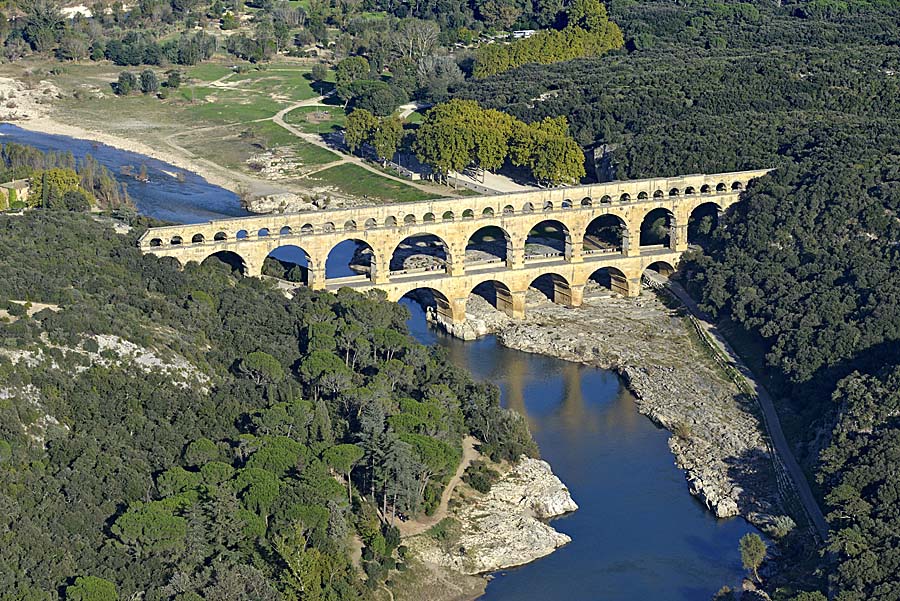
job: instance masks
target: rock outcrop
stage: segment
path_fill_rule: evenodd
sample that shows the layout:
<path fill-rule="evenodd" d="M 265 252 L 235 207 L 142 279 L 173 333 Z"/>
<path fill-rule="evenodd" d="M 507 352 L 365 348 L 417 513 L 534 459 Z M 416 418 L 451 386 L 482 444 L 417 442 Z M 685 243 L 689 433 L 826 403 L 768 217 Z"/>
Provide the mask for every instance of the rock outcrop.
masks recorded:
<path fill-rule="evenodd" d="M 571 541 L 570 537 L 555 530 L 540 520 L 557 516 L 576 510 L 577 506 L 564 485 L 544 461 L 524 457 L 495 484 L 487 494 L 466 502 L 452 514 L 453 526 L 449 528 L 450 534 L 437 538 L 430 532 L 407 539 L 408 546 L 421 560 L 468 575 L 485 573 L 528 563 L 547 555 Z"/>

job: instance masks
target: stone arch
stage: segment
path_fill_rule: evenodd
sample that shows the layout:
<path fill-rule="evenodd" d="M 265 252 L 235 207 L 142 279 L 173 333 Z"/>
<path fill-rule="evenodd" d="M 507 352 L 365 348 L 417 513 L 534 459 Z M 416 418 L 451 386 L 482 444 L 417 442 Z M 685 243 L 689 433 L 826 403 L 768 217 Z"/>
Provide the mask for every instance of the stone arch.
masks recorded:
<path fill-rule="evenodd" d="M 465 220 L 469 220 L 474 219 L 475 215 L 474 216 L 474 211 L 471 209 L 467 209 L 463 211 L 462 215 L 462 219 Z"/>
<path fill-rule="evenodd" d="M 647 246 L 662 245 L 666 247 L 670 247 L 673 239 L 672 230 L 675 225 L 675 218 L 672 212 L 667 209 L 659 207 L 647 212 L 642 220 L 640 230 L 640 246 Z"/>
<path fill-rule="evenodd" d="M 688 227 L 687 232 L 689 243 L 697 243 L 701 244 L 708 239 L 709 234 L 719 225 L 719 219 L 722 209 L 718 203 L 710 201 L 700 204 L 693 209 L 690 214 L 687 223 Z"/>
<path fill-rule="evenodd" d="M 442 217 L 442 221 L 454 221 L 455 217 L 453 211 L 447 211 L 443 213 Z"/>
<path fill-rule="evenodd" d="M 638 194 L 637 199 L 640 200 L 644 200 L 648 199 L 648 195 L 646 191 L 640 191 Z"/>
<path fill-rule="evenodd" d="M 662 191 L 664 190 L 657 189 L 653 194 L 653 198 L 663 198 L 666 194 Z"/>
<path fill-rule="evenodd" d="M 396 217 L 392 216 L 390 216 L 385 219 L 385 221 L 384 225 L 387 227 L 396 227 L 397 225 L 397 221 Z"/>
<path fill-rule="evenodd" d="M 544 201 L 542 209 L 545 212 L 553 211 L 554 207 L 554 205 L 552 201 L 548 200 Z"/>
<path fill-rule="evenodd" d="M 570 259 L 572 252 L 572 238 L 568 227 L 560 221 L 551 219 L 545 219 L 531 227 L 525 241 L 525 258 L 532 258 L 558 256 Z"/>
<path fill-rule="evenodd" d="M 314 226 L 311 224 L 307 223 L 302 226 L 300 231 L 302 232 L 300 233 L 305 235 L 314 233 Z"/>
<path fill-rule="evenodd" d="M 353 231 L 357 230 L 357 225 L 356 221 L 351 219 L 351 220 L 346 221 L 344 225 L 344 231 Z"/>
<path fill-rule="evenodd" d="M 489 207 L 486 207 L 482 212 L 482 217 L 493 217 L 495 214 L 493 208 Z"/>
<path fill-rule="evenodd" d="M 670 276 L 675 272 L 675 268 L 671 264 L 666 261 L 656 261 L 647 266 L 642 272 L 642 276 L 646 274 L 650 270 L 666 277 Z"/>
<path fill-rule="evenodd" d="M 701 186 L 700 191 L 701 194 L 707 194 L 711 193 L 712 190 L 710 185 L 709 184 L 705 184 Z"/>
<path fill-rule="evenodd" d="M 154 238 L 149 241 L 149 246 L 152 247 L 158 247 L 162 246 L 162 240 L 159 238 Z"/>
<path fill-rule="evenodd" d="M 734 191 L 738 191 L 743 189 L 743 185 L 741 181 L 736 181 L 732 183 L 731 188 Z"/>
<path fill-rule="evenodd" d="M 466 243 L 465 256 L 467 265 L 502 261 L 510 265 L 513 254 L 513 248 L 511 236 L 504 228 L 497 226 L 485 226 L 477 229 L 470 234 Z"/>
<path fill-rule="evenodd" d="M 608 213 L 597 217 L 588 224 L 583 235 L 583 249 L 585 254 L 589 254 L 613 252 L 624 252 L 628 246 L 628 228 L 626 222 L 616 214 Z"/>
<path fill-rule="evenodd" d="M 628 279 L 625 273 L 616 267 L 609 266 L 599 268 L 589 275 L 584 293 L 589 294 L 595 290 L 604 288 L 611 292 L 627 296 L 629 295 L 629 284 Z"/>
<path fill-rule="evenodd" d="M 257 237 L 265 237 L 269 236 L 270 232 L 268 228 L 260 228 L 257 233 Z"/>
<path fill-rule="evenodd" d="M 177 246 L 177 245 L 181 245 L 183 244 L 183 240 L 181 236 L 176 235 L 171 237 L 170 241 L 170 245 Z"/>
<path fill-rule="evenodd" d="M 374 218 L 370 218 L 365 221 L 364 226 L 365 229 L 371 229 L 377 227 L 377 223 L 375 219 Z"/>
<path fill-rule="evenodd" d="M 580 203 L 582 207 L 591 207 L 593 204 L 592 198 L 588 197 L 586 197 L 581 200 L 581 203 Z"/>
<path fill-rule="evenodd" d="M 514 215 L 515 211 L 514 206 L 510 205 L 506 205 L 503 209 L 502 215 L 506 216 Z"/>
<path fill-rule="evenodd" d="M 416 224 L 417 220 L 415 215 L 413 214 L 407 214 L 404 218 L 404 225 L 412 225 Z"/>
<path fill-rule="evenodd" d="M 223 264 L 229 267 L 231 272 L 237 272 L 243 275 L 249 275 L 248 265 L 246 259 L 238 253 L 230 250 L 222 250 L 210 253 L 200 261 L 201 265 Z"/>
<path fill-rule="evenodd" d="M 315 267 L 309 253 L 300 246 L 293 244 L 283 244 L 271 250 L 264 259 L 262 267 L 262 274 L 300 284 L 310 285 L 310 271 Z"/>
<path fill-rule="evenodd" d="M 280 229 L 279 234 L 281 236 L 289 236 L 293 234 L 293 229 L 289 226 L 285 225 Z"/>
<path fill-rule="evenodd" d="M 335 229 L 335 224 L 332 222 L 327 222 L 323 224 L 322 229 L 323 232 L 334 232 L 336 228 Z"/>
<path fill-rule="evenodd" d="M 478 283 L 470 292 L 470 296 L 474 295 L 482 298 L 498 310 L 504 312 L 509 316 L 515 318 L 517 312 L 514 303 L 513 295 L 508 286 L 499 280 L 489 279 Z"/>
<path fill-rule="evenodd" d="M 228 237 L 226 232 L 222 231 L 218 231 L 214 236 L 214 241 L 226 241 Z"/>
<path fill-rule="evenodd" d="M 727 187 L 725 183 L 721 182 L 717 184 L 716 188 L 716 192 L 719 193 L 723 193 L 727 191 Z"/>
<path fill-rule="evenodd" d="M 430 271 L 447 271 L 447 267 L 452 261 L 450 248 L 444 239 L 436 235 L 428 233 L 416 233 L 401 240 L 394 249 L 389 261 L 389 268 L 392 272 L 397 271 L 417 270 Z"/>
<path fill-rule="evenodd" d="M 205 242 L 205 236 L 201 233 L 197 233 L 192 236 L 191 243 L 194 244 L 201 244 Z"/>
<path fill-rule="evenodd" d="M 400 301 L 407 299 L 419 305 L 425 311 L 427 321 L 433 321 L 447 325 L 457 322 L 461 322 L 465 319 L 465 315 L 454 315 L 452 304 L 445 294 L 435 288 L 424 286 L 410 291 L 404 294 Z"/>
<path fill-rule="evenodd" d="M 247 230 L 246 229 L 242 229 L 237 232 L 236 233 L 235 237 L 239 240 L 247 239 L 249 235 Z"/>
<path fill-rule="evenodd" d="M 334 278 L 343 278 L 364 275 L 372 282 L 376 279 L 377 271 L 381 266 L 381 261 L 373 247 L 367 241 L 357 238 L 346 238 L 332 246 L 325 258 L 324 269 L 324 275 L 326 280 Z"/>
<path fill-rule="evenodd" d="M 566 278 L 558 274 L 552 273 L 547 273 L 539 276 L 533 280 L 529 285 L 530 289 L 536 291 L 554 303 L 568 306 L 572 306 L 572 293 L 570 285 Z"/>
<path fill-rule="evenodd" d="M 609 204 L 613 201 L 612 200 L 611 196 L 607 195 L 603 195 L 600 200 L 601 204 Z"/>
<path fill-rule="evenodd" d="M 677 188 L 671 188 L 669 192 L 669 196 L 679 196 L 680 194 L 680 190 Z"/>
<path fill-rule="evenodd" d="M 571 200 L 566 199 L 562 201 L 561 206 L 562 209 L 571 209 L 573 205 Z"/>
<path fill-rule="evenodd" d="M 689 186 L 685 188 L 684 193 L 686 195 L 692 195 L 696 194 L 696 191 L 694 187 L 690 186 Z"/>
<path fill-rule="evenodd" d="M 423 217 L 423 222 L 435 222 L 435 217 L 434 213 L 430 212 L 427 212 Z"/>
<path fill-rule="evenodd" d="M 527 202 L 523 205 L 522 212 L 525 213 L 533 213 L 534 211 L 534 207 L 533 203 L 529 202 Z"/>
<path fill-rule="evenodd" d="M 620 200 L 622 202 L 627 202 L 631 200 L 631 198 L 629 194 L 627 193 L 623 193 L 620 197 L 619 201 Z"/>

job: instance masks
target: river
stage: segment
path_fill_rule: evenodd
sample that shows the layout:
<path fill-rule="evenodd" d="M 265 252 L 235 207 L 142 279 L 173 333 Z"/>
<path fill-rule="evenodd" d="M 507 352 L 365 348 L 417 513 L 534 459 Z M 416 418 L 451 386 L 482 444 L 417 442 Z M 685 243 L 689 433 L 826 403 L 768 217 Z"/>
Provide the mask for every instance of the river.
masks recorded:
<path fill-rule="evenodd" d="M 570 490 L 581 509 L 551 522 L 554 527 L 572 537 L 573 542 L 547 557 L 529 565 L 495 574 L 482 601 L 633 601 L 706 601 L 723 585 L 738 585 L 742 574 L 737 540 L 753 528 L 741 519 L 717 520 L 688 493 L 686 482 L 667 447 L 668 434 L 638 413 L 632 398 L 615 373 L 508 349 L 489 336 L 474 342 L 463 342 L 434 331 L 426 324 L 423 311 L 414 303 L 405 301 L 412 315 L 408 323 L 412 335 L 424 344 L 445 346 L 454 362 L 469 369 L 477 378 L 489 380 L 501 386 L 503 404 L 525 415 L 543 455 Z M 30 132 L 6 124 L 0 125 L 0 141 L 22 142 L 47 150 L 71 150 L 77 158 L 88 152 L 117 174 L 120 166 L 147 164 L 150 183 L 131 182 L 129 192 L 141 213 L 170 221 L 193 222 L 245 214 L 234 194 L 210 184 L 195 174 L 185 173 L 184 184 L 166 173 L 182 171 L 161 161 L 80 140 Z M 355 248 L 346 244 L 329 256 L 328 277 L 352 274 L 347 266 Z M 294 258 L 289 250 L 278 256 L 288 260 Z"/>

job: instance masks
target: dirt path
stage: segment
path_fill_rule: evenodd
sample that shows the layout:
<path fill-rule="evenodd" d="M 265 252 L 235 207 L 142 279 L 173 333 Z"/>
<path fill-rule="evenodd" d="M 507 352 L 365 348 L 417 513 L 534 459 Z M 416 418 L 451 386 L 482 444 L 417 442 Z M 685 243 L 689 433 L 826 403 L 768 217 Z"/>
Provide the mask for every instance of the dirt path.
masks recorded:
<path fill-rule="evenodd" d="M 470 464 L 480 456 L 474 445 L 479 441 L 469 435 L 463 441 L 463 450 L 462 459 L 455 473 L 448 483 L 443 492 L 438 509 L 432 516 L 427 516 L 401 523 L 398 526 L 402 537 L 408 537 L 423 533 L 446 517 L 447 517 L 449 501 L 457 485 L 461 482 L 462 476 Z"/>
<path fill-rule="evenodd" d="M 812 492 L 804 473 L 796 459 L 781 427 L 780 420 L 771 397 L 767 390 L 759 383 L 752 372 L 725 339 L 711 321 L 709 316 L 699 308 L 693 298 L 676 282 L 651 274 L 651 278 L 664 285 L 681 301 L 696 318 L 707 335 L 732 362 L 735 368 L 740 372 L 756 395 L 763 413 L 765 425 L 778 457 L 789 475 L 799 499 L 804 507 L 812 525 L 819 536 L 825 541 L 828 536 L 828 525 L 815 497 Z"/>

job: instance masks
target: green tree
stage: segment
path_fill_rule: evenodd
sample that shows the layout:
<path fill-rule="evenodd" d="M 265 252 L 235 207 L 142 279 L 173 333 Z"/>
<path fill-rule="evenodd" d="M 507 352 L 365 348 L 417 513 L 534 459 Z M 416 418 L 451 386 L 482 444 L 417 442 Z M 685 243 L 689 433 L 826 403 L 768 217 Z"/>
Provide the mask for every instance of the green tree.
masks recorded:
<path fill-rule="evenodd" d="M 131 71 L 124 71 L 119 74 L 115 87 L 114 85 L 116 95 L 127 95 L 137 88 L 138 84 L 138 79 Z"/>
<path fill-rule="evenodd" d="M 364 109 L 356 109 L 348 115 L 346 122 L 344 136 L 345 142 L 352 153 L 363 145 L 371 140 L 374 132 L 378 125 L 379 121 L 372 113 Z"/>
<path fill-rule="evenodd" d="M 364 451 L 359 447 L 353 444 L 341 444 L 329 448 L 324 451 L 322 455 L 323 460 L 333 469 L 346 477 L 348 494 L 348 502 L 352 504 L 352 488 L 351 473 L 354 466 L 361 460 L 364 455 Z"/>
<path fill-rule="evenodd" d="M 391 160 L 399 147 L 403 137 L 403 127 L 400 120 L 397 116 L 393 115 L 379 120 L 372 137 L 372 142 L 377 154 L 385 162 Z"/>
<path fill-rule="evenodd" d="M 739 544 L 742 563 L 744 568 L 751 571 L 756 581 L 761 583 L 758 571 L 765 558 L 767 550 L 764 542 L 758 534 L 754 533 L 747 533 L 740 539 Z"/>
<path fill-rule="evenodd" d="M 277 383 L 281 381 L 285 378 L 285 372 L 279 361 L 269 354 L 261 351 L 250 352 L 245 358 L 240 360 L 238 367 L 239 372 L 248 377 L 258 385 Z"/>
<path fill-rule="evenodd" d="M 102 578 L 91 576 L 80 576 L 76 578 L 74 585 L 67 586 L 65 592 L 67 601 L 118 601 L 118 595 L 116 589 L 115 584 Z"/>
<path fill-rule="evenodd" d="M 142 93 L 147 94 L 158 92 L 160 86 L 158 78 L 155 72 L 151 69 L 146 69 L 140 73 L 140 85 Z"/>
<path fill-rule="evenodd" d="M 364 57 L 358 56 L 351 56 L 340 61 L 336 68 L 336 90 L 339 97 L 345 102 L 345 106 L 353 96 L 352 87 L 353 82 L 367 78 L 370 71 L 370 66 L 368 62 Z"/>

